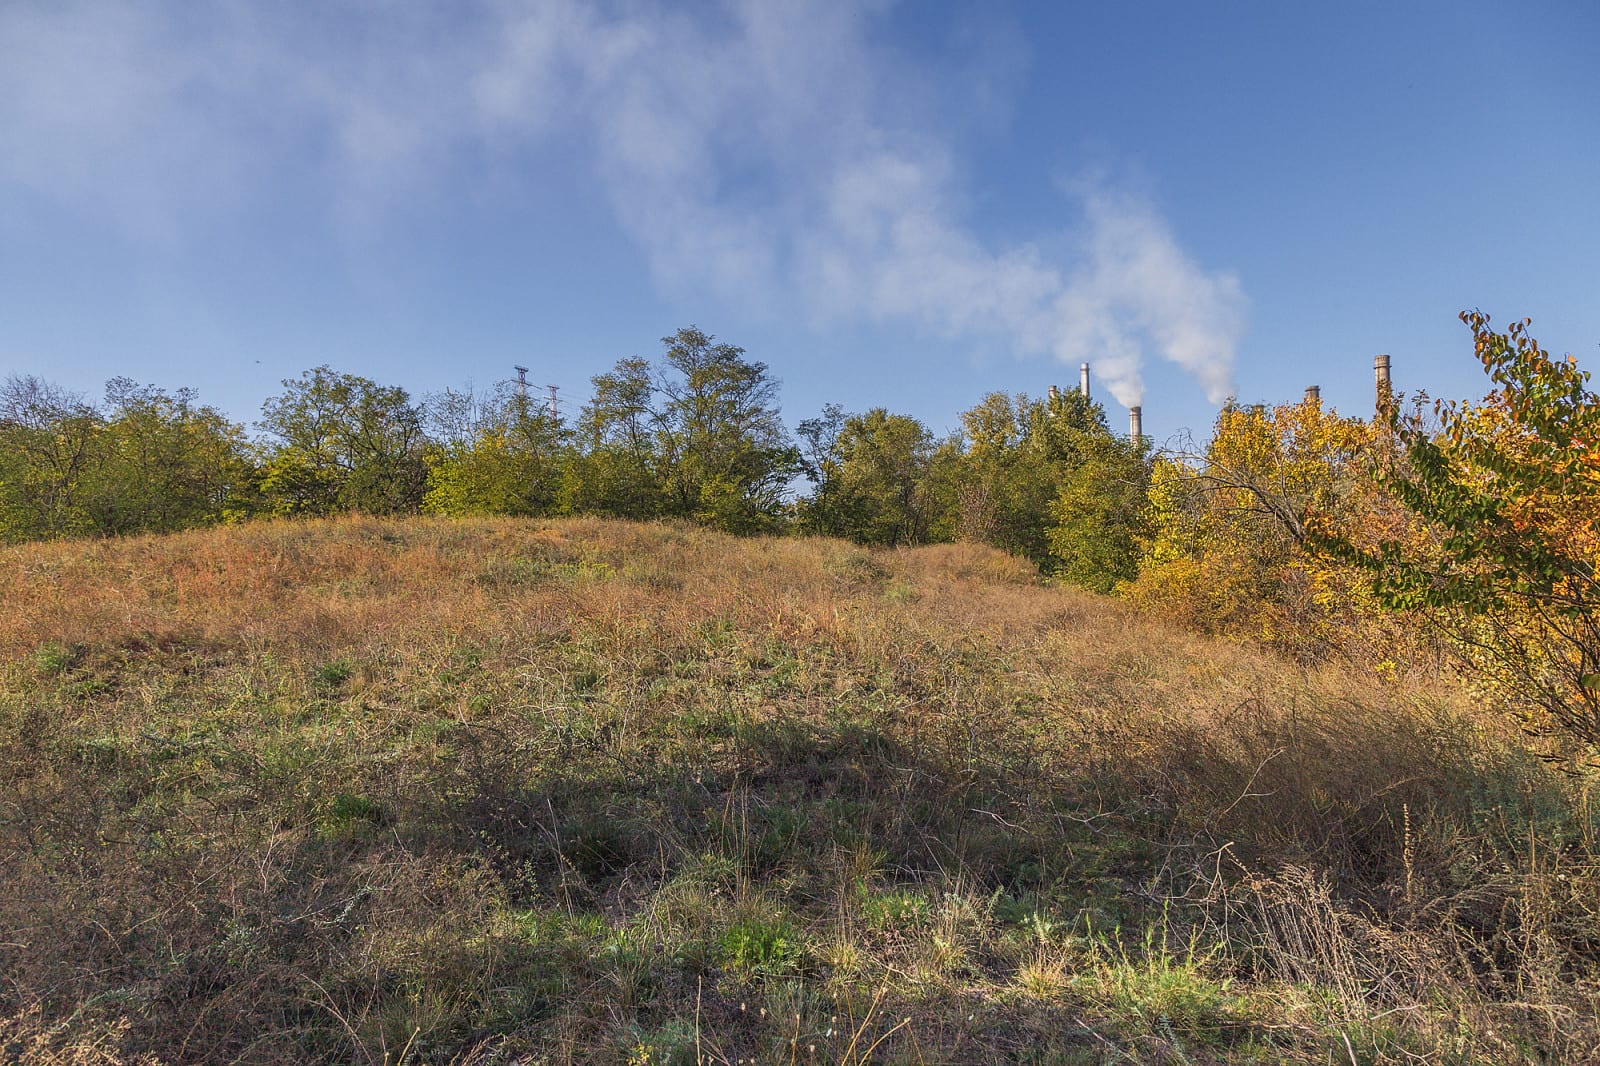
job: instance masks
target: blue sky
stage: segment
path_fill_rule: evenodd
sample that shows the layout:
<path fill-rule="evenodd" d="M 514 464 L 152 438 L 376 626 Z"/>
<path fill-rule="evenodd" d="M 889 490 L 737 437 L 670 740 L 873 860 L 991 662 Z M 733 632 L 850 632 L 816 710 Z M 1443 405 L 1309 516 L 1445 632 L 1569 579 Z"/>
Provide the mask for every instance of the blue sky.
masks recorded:
<path fill-rule="evenodd" d="M 36 374 L 92 396 L 116 373 L 170 388 L 185 387 L 247 422 L 284 379 L 322 362 L 424 394 L 452 384 L 490 385 L 525 364 L 535 384 L 558 383 L 570 412 L 588 396 L 588 379 L 623 356 L 658 354 L 660 337 L 692 322 L 771 366 L 791 425 L 830 402 L 913 413 L 941 432 L 988 390 L 1041 392 L 1091 361 L 1114 428 L 1143 400 L 1146 431 L 1164 441 L 1185 428 L 1204 436 L 1220 399 L 1291 401 L 1310 383 L 1344 411 L 1370 408 L 1372 356 L 1391 353 L 1398 388 L 1477 397 L 1486 387 L 1456 312 L 1476 305 L 1502 323 L 1528 315 L 1545 346 L 1600 364 L 1600 11 L 1595 3 L 809 3 L 397 2 L 133 3 L 9 0 L 0 4 L 0 374 Z"/>

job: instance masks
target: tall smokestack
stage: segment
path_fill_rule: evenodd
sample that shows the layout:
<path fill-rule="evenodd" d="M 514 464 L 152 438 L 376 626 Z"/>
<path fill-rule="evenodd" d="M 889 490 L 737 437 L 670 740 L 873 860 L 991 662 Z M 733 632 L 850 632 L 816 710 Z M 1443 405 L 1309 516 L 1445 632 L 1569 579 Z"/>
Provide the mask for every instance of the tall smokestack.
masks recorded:
<path fill-rule="evenodd" d="M 1376 407 L 1381 411 L 1388 406 L 1392 398 L 1390 372 L 1390 355 L 1382 354 L 1375 357 L 1374 364 L 1376 399 Z"/>
<path fill-rule="evenodd" d="M 1135 405 L 1129 408 L 1130 432 L 1130 438 L 1134 444 L 1138 444 L 1142 437 L 1142 406 Z"/>
<path fill-rule="evenodd" d="M 1090 399 L 1090 368 L 1089 363 L 1085 362 L 1081 364 L 1080 373 L 1080 391 L 1085 400 Z"/>
<path fill-rule="evenodd" d="M 1320 386 L 1316 385 L 1312 385 L 1307 387 L 1305 391 L 1305 400 L 1320 405 Z"/>

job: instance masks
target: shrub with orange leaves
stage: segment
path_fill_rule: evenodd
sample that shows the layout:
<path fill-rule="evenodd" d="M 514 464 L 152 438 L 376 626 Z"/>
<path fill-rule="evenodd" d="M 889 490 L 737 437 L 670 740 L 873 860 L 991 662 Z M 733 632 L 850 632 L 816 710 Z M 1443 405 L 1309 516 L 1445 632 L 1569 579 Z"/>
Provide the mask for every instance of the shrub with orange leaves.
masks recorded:
<path fill-rule="evenodd" d="M 1600 397 L 1588 388 L 1590 377 L 1572 358 L 1554 359 L 1526 332 L 1531 320 L 1514 323 L 1503 333 L 1492 330 L 1488 315 L 1471 310 L 1460 317 L 1473 330 L 1476 355 L 1497 387 L 1480 404 L 1438 404 L 1438 431 L 1391 411 L 1389 422 L 1398 446 L 1387 464 L 1383 484 L 1430 534 L 1410 542 L 1388 537 L 1329 536 L 1330 550 L 1370 571 L 1377 596 L 1390 607 L 1424 611 L 1450 635 L 1464 660 L 1491 684 L 1501 700 L 1534 733 L 1574 736 L 1592 745 L 1600 742 L 1600 409 Z"/>

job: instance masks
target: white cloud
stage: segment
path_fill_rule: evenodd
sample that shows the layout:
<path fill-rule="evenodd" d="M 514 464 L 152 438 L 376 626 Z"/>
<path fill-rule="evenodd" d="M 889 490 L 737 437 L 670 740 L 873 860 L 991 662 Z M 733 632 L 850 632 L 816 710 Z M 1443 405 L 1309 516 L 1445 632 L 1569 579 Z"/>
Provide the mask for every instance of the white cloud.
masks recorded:
<path fill-rule="evenodd" d="M 962 177 L 950 131 L 932 105 L 936 76 L 878 41 L 879 3 L 734 0 L 721 7 L 663 8 L 550 0 L 394 5 L 367 2 L 197 9 L 181 3 L 45 2 L 0 9 L 0 180 L 128 220 L 162 216 L 178 226 L 195 205 L 248 206 L 253 182 L 310 181 L 352 212 L 378 213 L 466 157 L 506 158 L 557 135 L 580 148 L 570 163 L 592 173 L 662 285 L 829 319 L 896 319 L 940 335 L 998 340 L 1022 354 L 1052 353 L 1070 365 L 1089 358 L 1119 400 L 1137 403 L 1147 351 L 1192 373 L 1215 400 L 1225 393 L 1245 306 L 1237 279 L 1198 267 L 1150 205 L 1100 189 L 1082 196 L 1085 239 L 1078 258 L 1054 261 L 1031 243 L 996 248 L 963 220 Z M 1009 69 L 986 79 L 969 67 L 963 76 L 991 88 L 1008 84 Z M 1015 47 L 989 50 L 1015 68 Z M 1041 226 L 1041 239 L 1067 226 Z"/>

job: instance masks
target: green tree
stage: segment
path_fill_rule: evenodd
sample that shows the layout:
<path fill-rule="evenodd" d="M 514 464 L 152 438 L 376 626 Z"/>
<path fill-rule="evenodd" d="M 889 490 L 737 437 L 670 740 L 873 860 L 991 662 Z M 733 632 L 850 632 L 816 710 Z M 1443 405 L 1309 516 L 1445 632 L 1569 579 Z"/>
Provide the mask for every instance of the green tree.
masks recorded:
<path fill-rule="evenodd" d="M 569 451 L 566 425 L 515 388 L 503 385 L 487 396 L 477 396 L 470 390 L 446 390 L 428 401 L 427 412 L 432 434 L 427 452 L 428 488 L 421 505 L 425 513 L 446 515 L 501 514 L 528 516 L 549 514 L 557 510 Z"/>
<path fill-rule="evenodd" d="M 174 531 L 244 516 L 254 507 L 256 475 L 242 429 L 211 408 L 198 405 L 191 389 L 170 393 L 120 377 L 107 384 L 104 410 L 37 378 L 10 378 L 0 390 L 0 538 L 11 540 Z"/>
<path fill-rule="evenodd" d="M 660 402 L 652 417 L 666 514 L 689 518 L 730 532 L 747 533 L 777 528 L 785 512 L 785 496 L 790 482 L 800 471 L 799 454 L 787 437 L 776 406 L 777 383 L 763 363 L 747 360 L 743 349 L 721 342 L 691 326 L 663 339 L 666 350 L 654 383 Z"/>
<path fill-rule="evenodd" d="M 1023 401 L 1017 405 L 1017 417 L 1023 440 L 1048 461 L 1075 464 L 1083 460 L 1087 445 L 1114 439 L 1108 427 L 1103 407 L 1076 389 L 1053 393 L 1044 400 Z"/>
<path fill-rule="evenodd" d="M 108 535 L 141 532 L 169 532 L 248 516 L 255 506 L 257 477 L 243 430 L 214 409 L 196 404 L 194 391 L 186 388 L 173 393 L 118 377 L 106 386 L 106 413 L 98 433 L 98 461 L 86 488 L 84 505 L 95 532 Z"/>
<path fill-rule="evenodd" d="M 1048 571 L 1058 565 L 1068 534 L 1052 538 L 1052 528 L 1059 523 L 1057 510 L 1065 481 L 1091 457 L 1111 457 L 1103 443 L 1112 439 L 1100 406 L 1074 390 L 1038 400 L 994 392 L 962 415 L 964 451 L 955 473 L 956 527 L 960 538 L 981 541 L 1026 557 Z"/>
<path fill-rule="evenodd" d="M 1056 498 L 1050 509 L 1052 523 L 1047 532 L 1054 573 L 1062 579 L 1096 592 L 1109 592 L 1138 575 L 1150 480 L 1150 467 L 1143 443 L 1102 434 L 1081 433 L 1071 444 L 1078 461 L 1064 465 Z"/>
<path fill-rule="evenodd" d="M 84 534 L 91 531 L 91 522 L 81 500 L 85 483 L 99 463 L 98 438 L 102 420 L 98 411 L 80 397 L 34 376 L 9 376 L 0 390 L 0 533 L 8 542 Z"/>
<path fill-rule="evenodd" d="M 804 465 L 815 486 L 812 496 L 800 505 L 800 524 L 802 531 L 849 538 L 864 544 L 892 545 L 924 543 L 928 537 L 927 482 L 934 451 L 933 436 L 919 420 L 877 408 L 862 415 L 844 415 L 836 405 L 828 406 L 820 419 L 806 420 L 799 429 L 810 448 Z"/>
<path fill-rule="evenodd" d="M 656 393 L 650 362 L 637 356 L 619 360 L 611 371 L 591 378 L 595 393 L 583 409 L 576 428 L 577 449 L 567 467 L 562 492 L 563 505 L 568 511 L 637 519 L 658 518 L 664 511 L 665 492 L 662 482 L 656 435 Z"/>
<path fill-rule="evenodd" d="M 1041 562 L 1044 556 L 1045 509 L 1051 494 L 1047 475 L 1035 461 L 1043 456 L 1025 454 L 1021 413 L 1028 404 L 1026 396 L 1011 397 L 999 392 L 987 395 L 980 403 L 961 414 L 963 453 L 958 486 L 958 534 L 961 539 L 987 543 Z"/>
<path fill-rule="evenodd" d="M 324 365 L 306 372 L 298 379 L 284 381 L 286 392 L 264 403 L 262 426 L 277 442 L 265 460 L 262 488 L 272 509 L 282 514 L 325 514 L 349 509 L 378 514 L 411 513 L 419 508 L 428 483 L 421 413 L 401 387 L 380 385 L 364 377 L 336 372 Z"/>

